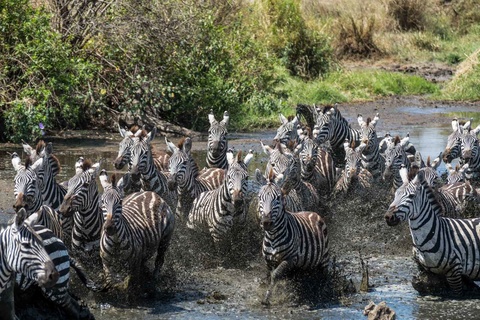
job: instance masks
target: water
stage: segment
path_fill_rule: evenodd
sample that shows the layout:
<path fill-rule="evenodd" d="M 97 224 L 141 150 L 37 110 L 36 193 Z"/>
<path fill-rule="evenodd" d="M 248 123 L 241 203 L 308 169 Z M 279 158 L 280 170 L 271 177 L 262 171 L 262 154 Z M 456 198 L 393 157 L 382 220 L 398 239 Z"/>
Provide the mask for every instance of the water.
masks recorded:
<path fill-rule="evenodd" d="M 200 247 L 190 247 L 192 242 L 184 237 L 178 237 L 167 255 L 159 297 L 155 301 L 145 300 L 140 306 L 128 306 L 113 299 L 79 290 L 97 319 L 223 319 L 228 318 L 251 319 L 364 319 L 363 310 L 370 300 L 378 303 L 384 300 L 396 313 L 398 319 L 465 319 L 480 318 L 480 306 L 476 300 L 458 300 L 419 296 L 410 283 L 416 267 L 410 257 L 411 244 L 407 227 L 393 228 L 386 227 L 383 221 L 383 212 L 392 197 L 386 194 L 379 194 L 381 204 L 376 212 L 357 212 L 353 202 L 349 204 L 352 208 L 339 211 L 329 219 L 331 230 L 332 253 L 337 256 L 343 272 L 357 287 L 361 281 L 360 255 L 369 263 L 370 283 L 373 287 L 370 292 L 353 294 L 336 301 L 314 306 L 291 301 L 283 296 L 277 298 L 273 307 L 267 308 L 261 306 L 260 299 L 263 293 L 261 282 L 264 275 L 264 267 L 260 253 L 244 263 L 241 268 L 221 268 L 210 262 L 198 261 Z M 95 161 L 103 160 L 103 168 L 110 172 L 115 172 L 112 162 L 116 158 L 119 135 L 111 139 L 99 139 L 53 140 L 55 153 L 62 165 L 62 170 L 58 176 L 58 181 L 68 180 L 73 174 L 75 162 L 80 155 Z M 443 122 L 429 125 L 396 126 L 393 130 L 380 122 L 376 132 L 382 136 L 388 131 L 393 135 L 403 136 L 409 131 L 411 141 L 421 153 L 425 160 L 429 155 L 433 159 L 444 149 L 447 136 L 451 133 L 450 120 L 452 114 L 448 114 Z M 230 134 L 230 144 L 237 150 L 254 150 L 256 155 L 249 168 L 252 178 L 255 168 L 265 169 L 266 156 L 262 151 L 259 141 L 270 142 L 275 132 L 265 132 L 258 134 Z M 14 172 L 11 165 L 9 152 L 22 152 L 20 147 L 11 145 L 0 148 L 0 182 L 1 200 L 0 211 L 11 211 L 8 198 L 13 200 L 13 182 Z M 205 164 L 205 152 L 195 150 L 194 155 L 201 167 Z M 155 148 L 165 150 L 164 138 L 154 139 Z M 215 291 L 223 294 L 226 298 L 217 300 L 210 297 Z M 425 114 L 426 110 L 410 109 L 406 107 L 403 111 Z M 256 241 L 256 226 L 252 226 L 252 244 Z M 194 141 L 194 147 L 205 145 L 205 141 Z M 289 289 L 287 281 L 284 294 L 288 297 Z M 445 169 L 443 163 L 438 170 L 442 173 Z M 4 221 L 9 217 L 4 214 L 0 214 Z M 344 230 L 346 223 L 353 224 Z M 357 122 L 350 121 L 355 128 Z M 347 118 L 353 116 L 345 112 Z"/>

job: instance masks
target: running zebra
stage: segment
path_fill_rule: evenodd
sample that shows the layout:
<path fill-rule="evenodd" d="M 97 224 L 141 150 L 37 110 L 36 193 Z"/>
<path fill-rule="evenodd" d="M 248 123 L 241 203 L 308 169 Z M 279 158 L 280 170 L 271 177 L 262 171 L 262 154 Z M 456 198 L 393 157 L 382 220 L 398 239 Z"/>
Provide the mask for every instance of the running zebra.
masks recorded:
<path fill-rule="evenodd" d="M 187 218 L 192 206 L 194 199 L 199 196 L 202 192 L 218 188 L 223 182 L 225 175 L 225 170 L 217 168 L 210 168 L 205 173 L 201 174 L 197 165 L 191 153 L 192 143 L 191 138 L 187 137 L 180 140 L 177 146 L 166 138 L 165 139 L 167 147 L 171 154 L 169 162 L 169 169 L 170 176 L 168 180 L 168 187 L 178 195 L 177 205 L 171 208 L 176 208 L 176 214 L 181 218 Z"/>
<path fill-rule="evenodd" d="M 262 304 L 269 304 L 269 300 L 277 280 L 284 276 L 291 270 L 300 269 L 305 270 L 326 269 L 329 259 L 329 250 L 326 223 L 316 212 L 305 212 L 289 213 L 284 206 L 284 196 L 280 188 L 275 182 L 273 171 L 271 170 L 267 178 L 267 183 L 260 189 L 258 197 L 258 212 L 264 233 L 262 248 L 263 256 L 271 273 L 269 287 L 266 292 Z"/>
<path fill-rule="evenodd" d="M 157 169 L 155 165 L 152 151 L 153 147 L 151 143 L 156 134 L 156 129 L 155 127 L 148 133 L 144 130 L 139 130 L 136 134 L 136 139 L 132 147 L 131 162 L 130 174 L 133 179 L 140 174 L 142 185 L 142 189 L 145 191 L 151 191 L 155 192 L 166 201 L 171 208 L 175 208 L 177 205 L 177 197 L 176 193 L 169 190 L 167 181 L 168 179 L 166 173 Z"/>
<path fill-rule="evenodd" d="M 373 120 L 371 118 L 367 118 L 367 121 L 364 121 L 362 115 L 359 114 L 357 119 L 359 124 L 361 128 L 361 143 L 366 145 L 362 147 L 361 156 L 361 161 L 363 168 L 367 169 L 372 175 L 374 179 L 378 180 L 382 175 L 384 171 L 385 167 L 385 160 L 380 153 L 380 147 L 377 135 L 376 129 L 376 125 L 379 119 L 379 113 L 377 113 Z"/>
<path fill-rule="evenodd" d="M 394 191 L 403 184 L 399 171 L 404 165 L 409 171 L 410 169 L 411 163 L 407 154 L 404 149 L 404 144 L 397 135 L 392 142 L 388 144 L 388 146 L 385 152 L 385 169 L 383 173 L 383 179 L 387 181 L 392 179 L 392 192 L 396 192 Z M 405 142 L 406 140 L 402 141 Z"/>
<path fill-rule="evenodd" d="M 297 128 L 298 123 L 299 125 L 299 119 L 295 116 L 286 118 L 283 114 L 279 115 L 281 123 L 280 127 L 277 130 L 277 132 L 274 138 L 274 142 L 279 142 L 285 146 L 289 146 L 296 143 L 298 139 Z"/>
<path fill-rule="evenodd" d="M 155 267 L 153 275 L 154 282 L 159 279 L 161 269 L 163 265 L 166 251 L 168 249 L 175 225 L 174 215 L 170 208 L 162 198 L 154 192 L 150 191 L 137 192 L 124 197 L 120 189 L 116 187 L 116 179 L 114 174 L 109 182 L 106 170 L 102 170 L 100 174 L 100 180 L 104 190 L 101 199 L 102 209 L 106 218 L 103 227 L 100 244 L 100 254 L 105 275 L 105 289 L 113 285 L 113 278 L 116 271 L 128 272 L 128 289 L 139 284 L 146 264 L 156 252 Z"/>
<path fill-rule="evenodd" d="M 361 192 L 370 189 L 374 179 L 372 173 L 363 167 L 361 162 L 362 156 L 362 150 L 367 145 L 363 143 L 355 149 L 351 147 L 349 141 L 344 141 L 344 147 L 346 156 L 345 161 L 345 166 L 335 186 L 334 195 L 338 195 L 341 193 L 347 194 L 351 192 Z"/>
<path fill-rule="evenodd" d="M 254 154 L 250 151 L 246 156 L 244 160 L 241 159 L 242 153 L 240 150 L 234 157 L 231 151 L 229 151 L 229 167 L 227 171 L 222 185 L 214 190 L 202 192 L 194 201 L 188 216 L 187 227 L 191 229 L 200 229 L 204 228 L 208 230 L 215 244 L 225 239 L 226 234 L 230 231 L 235 224 L 243 224 L 246 220 L 248 208 L 248 202 L 246 198 L 248 189 L 247 181 L 248 177 L 248 166 Z"/>
<path fill-rule="evenodd" d="M 69 217 L 73 216 L 72 245 L 72 249 L 76 252 L 88 253 L 95 252 L 99 249 L 99 243 L 104 220 L 99 200 L 99 194 L 96 179 L 100 167 L 100 163 L 93 164 L 88 158 L 83 163 L 81 172 L 69 179 L 67 192 L 59 209 L 60 214 Z"/>
<path fill-rule="evenodd" d="M 21 165 L 20 159 L 16 153 L 12 153 L 12 165 L 16 171 L 16 174 L 14 180 L 14 194 L 15 200 L 13 207 L 16 212 L 23 208 L 28 216 L 35 214 L 36 223 L 43 225 L 51 230 L 61 239 L 65 238 L 61 219 L 55 210 L 49 206 L 45 205 L 42 205 L 42 197 L 40 189 L 40 182 L 37 177 L 36 170 L 38 163 L 42 161 L 42 158 L 38 159 L 36 163 L 37 165 L 31 163 L 30 157 L 26 158 L 25 165 Z"/>
<path fill-rule="evenodd" d="M 408 181 L 408 171 L 404 168 L 400 171 L 404 182 L 396 191 L 394 200 L 390 205 L 385 215 L 386 223 L 390 226 L 395 226 L 401 221 L 409 221 L 410 231 L 413 242 L 414 257 L 419 265 L 431 272 L 445 276 L 450 287 L 456 295 L 463 294 L 463 286 L 462 277 L 466 277 L 472 280 L 480 280 L 480 238 L 480 219 L 454 219 L 441 217 L 442 213 L 442 208 L 436 197 L 434 192 L 425 179 L 424 173 L 420 171 L 412 181 Z"/>
<path fill-rule="evenodd" d="M 359 130 L 353 129 L 345 118 L 341 114 L 336 105 L 334 108 L 325 107 L 322 113 L 318 117 L 313 133 L 314 138 L 316 143 L 319 145 L 329 142 L 333 152 L 334 160 L 336 164 L 343 164 L 345 156 L 344 151 L 343 144 L 345 140 L 348 140 L 351 144 L 354 143 L 354 148 L 360 144 L 361 133 Z"/>
<path fill-rule="evenodd" d="M 299 132 L 301 139 L 299 145 L 296 147 L 300 149 L 299 155 L 301 168 L 301 174 L 302 180 L 311 184 L 316 188 L 318 195 L 322 198 L 329 196 L 333 189 L 336 179 L 336 170 L 331 152 L 327 148 L 317 145 L 312 138 L 311 132 L 308 128 L 304 131 L 302 128 Z"/>
<path fill-rule="evenodd" d="M 206 159 L 206 163 L 209 168 L 216 168 L 227 169 L 228 167 L 227 153 L 228 147 L 228 143 L 227 136 L 228 132 L 227 128 L 229 121 L 229 113 L 225 110 L 222 121 L 217 121 L 214 116 L 212 109 L 208 116 L 208 118 L 210 125 L 208 132 L 207 154 Z"/>

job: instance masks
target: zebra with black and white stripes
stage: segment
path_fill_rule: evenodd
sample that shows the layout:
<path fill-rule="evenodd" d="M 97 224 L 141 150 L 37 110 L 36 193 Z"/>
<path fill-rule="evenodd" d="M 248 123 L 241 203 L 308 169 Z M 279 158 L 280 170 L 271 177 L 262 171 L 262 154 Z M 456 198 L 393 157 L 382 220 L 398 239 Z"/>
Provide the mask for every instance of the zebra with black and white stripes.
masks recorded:
<path fill-rule="evenodd" d="M 175 208 L 177 205 L 177 194 L 168 188 L 168 178 L 166 173 L 158 169 L 155 165 L 152 150 L 153 147 L 151 143 L 156 134 L 156 128 L 154 127 L 148 134 L 145 130 L 141 130 L 136 133 L 136 139 L 132 147 L 130 172 L 133 179 L 140 174 L 143 191 L 151 191 L 155 192 L 166 201 L 171 208 Z"/>
<path fill-rule="evenodd" d="M 15 317 L 14 298 L 14 289 L 15 273 L 27 277 L 38 284 L 42 288 L 50 288 L 56 284 L 60 276 L 51 258 L 49 255 L 41 238 L 35 229 L 32 222 L 27 217 L 26 209 L 22 208 L 18 212 L 12 224 L 5 228 L 0 228 L 0 279 L 1 315 L 2 319 L 18 319 Z"/>
<path fill-rule="evenodd" d="M 210 125 L 208 132 L 207 150 L 206 163 L 209 168 L 216 168 L 227 169 L 228 167 L 227 153 L 228 147 L 228 141 L 227 137 L 228 133 L 227 127 L 229 122 L 229 114 L 226 110 L 221 121 L 216 120 L 212 109 L 208 116 L 208 118 Z"/>
<path fill-rule="evenodd" d="M 179 141 L 177 146 L 166 138 L 167 149 L 172 153 L 169 162 L 169 169 L 168 188 L 174 192 L 178 197 L 177 205 L 171 208 L 176 208 L 176 215 L 183 219 L 187 218 L 192 206 L 194 199 L 199 196 L 202 192 L 218 188 L 223 182 L 225 175 L 225 170 L 218 168 L 208 168 L 205 173 L 201 174 L 197 165 L 191 153 L 192 143 L 191 138 L 187 137 Z"/>
<path fill-rule="evenodd" d="M 270 283 L 262 302 L 269 305 L 269 300 L 277 280 L 284 276 L 287 272 L 297 269 L 306 270 L 325 269 L 329 261 L 329 248 L 326 224 L 319 214 L 307 211 L 294 213 L 289 212 L 284 208 L 285 199 L 280 187 L 276 184 L 274 174 L 270 170 L 266 183 L 260 190 L 258 196 L 258 213 L 264 233 L 262 252 L 264 258 L 270 271 Z"/>
<path fill-rule="evenodd" d="M 102 227 L 103 227 L 104 219 L 99 200 L 100 197 L 96 180 L 99 171 L 100 163 L 92 164 L 91 160 L 84 160 L 82 167 L 82 171 L 69 179 L 67 192 L 59 209 L 60 214 L 68 217 L 73 215 L 72 248 L 75 252 L 90 253 L 98 251 Z"/>
<path fill-rule="evenodd" d="M 471 178 L 476 178 L 480 173 L 480 155 L 478 134 L 480 131 L 480 125 L 473 129 L 472 129 L 464 133 L 461 138 L 461 156 L 466 165 L 466 174 Z"/>
<path fill-rule="evenodd" d="M 446 163 L 451 163 L 455 159 L 461 157 L 461 141 L 464 131 L 469 129 L 470 122 L 461 125 L 457 118 L 454 118 L 451 123 L 452 129 L 452 133 L 448 136 L 447 140 L 447 144 L 443 153 L 443 161 Z"/>
<path fill-rule="evenodd" d="M 106 218 L 103 226 L 100 244 L 100 254 L 105 275 L 105 289 L 113 285 L 113 278 L 116 271 L 120 270 L 128 274 L 128 289 L 138 286 L 145 265 L 152 256 L 156 254 L 155 265 L 153 276 L 154 282 L 159 279 L 161 269 L 163 265 L 166 251 L 169 246 L 175 224 L 174 214 L 166 202 L 157 194 L 151 191 L 136 192 L 124 197 L 121 190 L 115 186 L 116 179 L 114 174 L 110 182 L 106 171 L 102 170 L 100 174 L 100 180 L 104 190 L 101 199 L 102 209 Z"/>
<path fill-rule="evenodd" d="M 379 113 L 377 113 L 373 120 L 371 118 L 367 118 L 367 121 L 364 121 L 362 115 L 359 114 L 357 119 L 361 129 L 361 143 L 366 145 L 362 147 L 361 156 L 361 161 L 363 168 L 367 169 L 372 175 L 375 180 L 381 178 L 385 168 L 385 161 L 384 157 L 380 153 L 380 148 L 376 130 L 376 125 L 379 119 Z"/>
<path fill-rule="evenodd" d="M 285 146 L 289 147 L 292 143 L 294 144 L 298 141 L 297 126 L 299 124 L 299 120 L 296 116 L 286 117 L 282 114 L 279 115 L 281 124 L 277 131 L 275 136 L 273 140 L 276 142 L 279 142 Z"/>
<path fill-rule="evenodd" d="M 403 183 L 396 191 L 394 200 L 390 205 L 385 215 L 386 223 L 390 226 L 395 226 L 401 221 L 409 221 L 410 231 L 412 237 L 414 257 L 419 265 L 431 272 L 445 276 L 450 287 L 456 295 L 463 294 L 463 286 L 462 277 L 466 277 L 472 280 L 480 280 L 480 237 L 480 219 L 455 219 L 442 217 L 442 208 L 433 190 L 425 179 L 424 173 L 420 171 L 412 181 L 408 181 L 408 171 L 404 167 L 401 171 Z"/>
<path fill-rule="evenodd" d="M 347 194 L 352 192 L 357 193 L 370 189 L 374 179 L 372 173 L 363 167 L 361 162 L 362 156 L 362 149 L 367 146 L 363 143 L 356 148 L 352 148 L 349 141 L 344 141 L 344 147 L 346 156 L 345 161 L 345 166 L 340 175 L 334 190 L 334 196 L 343 193 Z"/>
<path fill-rule="evenodd" d="M 29 156 L 26 160 L 25 165 L 21 165 L 20 159 L 16 153 L 12 153 L 12 164 L 16 172 L 14 180 L 14 192 L 15 200 L 13 207 L 17 213 L 21 209 L 25 210 L 28 216 L 35 214 L 36 223 L 43 225 L 53 231 L 59 238 L 64 239 L 65 237 L 61 219 L 55 210 L 49 206 L 45 205 L 42 205 L 42 199 L 40 183 L 36 173 L 35 166 L 31 162 Z M 36 163 L 43 160 L 39 158 Z"/>
<path fill-rule="evenodd" d="M 239 151 L 235 156 L 231 155 L 229 158 L 229 166 L 226 172 L 223 184 L 216 189 L 203 192 L 195 198 L 191 209 L 188 216 L 187 227 L 191 229 L 207 229 L 215 244 L 225 239 L 225 235 L 237 224 L 243 224 L 246 220 L 248 209 L 248 202 L 246 198 L 248 190 L 247 179 L 248 181 L 248 166 L 254 154 L 250 151 L 242 161 L 241 157 L 243 152 Z"/>
<path fill-rule="evenodd" d="M 303 181 L 310 183 L 315 187 L 320 198 L 325 198 L 329 196 L 332 191 L 336 181 L 336 170 L 333 158 L 330 150 L 322 146 L 319 146 L 313 141 L 310 129 L 304 130 L 303 129 L 299 131 L 301 138 L 299 144 L 295 147 L 300 149 L 299 155 L 301 168 L 301 176 Z"/>
<path fill-rule="evenodd" d="M 403 184 L 399 171 L 404 165 L 409 171 L 410 169 L 411 163 L 407 154 L 404 149 L 404 145 L 401 140 L 397 135 L 393 141 L 389 142 L 386 150 L 385 151 L 385 169 L 383 173 L 383 179 L 387 181 L 391 179 L 392 181 L 392 192 L 394 192 L 397 188 Z"/>

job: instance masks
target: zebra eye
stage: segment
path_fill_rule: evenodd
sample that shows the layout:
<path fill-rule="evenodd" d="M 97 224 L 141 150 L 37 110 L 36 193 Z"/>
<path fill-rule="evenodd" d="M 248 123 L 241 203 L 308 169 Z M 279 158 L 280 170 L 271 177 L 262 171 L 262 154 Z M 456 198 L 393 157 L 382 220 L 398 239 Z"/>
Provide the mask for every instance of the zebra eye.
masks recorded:
<path fill-rule="evenodd" d="M 24 248 L 29 249 L 32 247 L 30 242 L 28 241 L 21 241 L 21 244 Z"/>
<path fill-rule="evenodd" d="M 411 194 L 408 194 L 408 198 L 410 199 L 414 198 L 415 195 L 413 193 L 409 193 Z"/>

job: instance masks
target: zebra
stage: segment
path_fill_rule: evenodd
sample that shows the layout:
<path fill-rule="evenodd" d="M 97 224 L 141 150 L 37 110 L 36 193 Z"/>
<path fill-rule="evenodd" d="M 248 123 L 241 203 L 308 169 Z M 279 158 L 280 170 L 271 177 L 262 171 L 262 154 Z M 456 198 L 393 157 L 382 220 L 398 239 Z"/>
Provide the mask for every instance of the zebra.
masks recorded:
<path fill-rule="evenodd" d="M 207 229 L 216 245 L 225 239 L 225 235 L 230 231 L 236 223 L 245 223 L 248 209 L 248 202 L 246 198 L 248 190 L 248 166 L 253 156 L 253 152 L 249 152 L 242 161 L 241 157 L 243 152 L 238 152 L 235 157 L 229 150 L 229 165 L 222 185 L 216 189 L 203 192 L 195 198 L 191 209 L 188 216 L 187 228 L 192 229 L 200 229 L 204 227 Z"/>
<path fill-rule="evenodd" d="M 297 142 L 298 138 L 297 130 L 297 126 L 299 122 L 299 120 L 297 116 L 287 118 L 282 114 L 279 115 L 281 124 L 277 131 L 277 132 L 273 140 L 282 144 L 286 146 L 290 146 L 292 142 L 293 143 Z"/>
<path fill-rule="evenodd" d="M 284 208 L 285 198 L 280 188 L 275 182 L 275 177 L 272 169 L 266 179 L 266 184 L 261 187 L 258 196 L 258 213 L 264 233 L 262 248 L 262 253 L 268 268 L 271 272 L 269 286 L 262 301 L 263 304 L 269 304 L 269 300 L 277 280 L 290 271 L 297 269 L 310 270 L 319 268 L 326 269 L 329 261 L 329 248 L 326 224 L 320 215 L 315 212 L 306 211 L 294 213 L 289 212 Z"/>
<path fill-rule="evenodd" d="M 392 142 L 390 142 L 385 152 L 385 169 L 383 173 L 383 179 L 387 181 L 393 177 L 392 193 L 399 187 L 403 184 L 402 179 L 399 173 L 400 167 L 405 166 L 409 171 L 410 169 L 411 163 L 405 150 L 400 137 L 396 136 Z"/>
<path fill-rule="evenodd" d="M 133 179 L 140 174 L 142 185 L 142 189 L 145 191 L 151 191 L 155 192 L 166 201 L 171 208 L 175 208 L 177 205 L 177 196 L 175 192 L 171 191 L 168 187 L 168 178 L 166 173 L 157 169 L 154 163 L 154 161 L 151 142 L 155 137 L 157 130 L 155 126 L 148 134 L 145 130 L 138 130 L 136 134 L 137 139 L 132 146 L 131 163 L 130 173 Z"/>
<path fill-rule="evenodd" d="M 447 174 L 446 183 L 448 184 L 452 184 L 458 182 L 465 182 L 466 178 L 465 174 L 465 170 L 468 166 L 468 164 L 465 165 L 461 167 L 457 164 L 454 169 L 451 164 L 452 163 L 446 163 L 445 165 L 447 170 L 448 176 Z"/>
<path fill-rule="evenodd" d="M 480 219 L 456 219 L 441 217 L 442 208 L 436 197 L 434 192 L 425 179 L 424 172 L 420 171 L 412 181 L 408 181 L 408 170 L 402 167 L 401 174 L 404 183 L 396 190 L 394 201 L 390 204 L 385 216 L 386 223 L 390 226 L 395 226 L 401 221 L 409 221 L 410 232 L 412 237 L 414 257 L 418 264 L 430 272 L 446 276 L 447 283 L 456 295 L 461 295 L 463 291 L 462 277 L 464 276 L 472 280 L 480 280 L 480 256 L 476 253 L 480 251 Z"/>
<path fill-rule="evenodd" d="M 174 215 L 166 202 L 157 194 L 151 191 L 136 192 L 124 197 L 121 190 L 117 188 L 115 174 L 109 182 L 107 172 L 102 170 L 99 177 L 104 190 L 101 199 L 102 209 L 106 218 L 102 231 L 100 245 L 100 254 L 105 275 L 105 288 L 110 288 L 113 284 L 113 277 L 115 268 L 125 271 L 126 265 L 129 276 L 128 285 L 129 289 L 137 285 L 146 263 L 156 252 L 155 266 L 153 278 L 156 282 L 159 278 L 161 267 L 163 266 L 165 254 L 169 246 L 175 224 Z"/>
<path fill-rule="evenodd" d="M 352 128 L 346 119 L 341 114 L 336 105 L 334 108 L 325 107 L 323 111 L 319 115 L 313 131 L 314 140 L 319 145 L 329 142 L 333 152 L 334 161 L 336 165 L 344 164 L 343 163 L 345 157 L 343 143 L 347 138 L 351 144 L 352 142 L 356 148 L 360 143 L 361 133 L 359 130 Z"/>
<path fill-rule="evenodd" d="M 208 132 L 207 154 L 206 159 L 206 163 L 209 168 L 216 168 L 227 169 L 228 167 L 227 153 L 228 147 L 228 143 L 227 136 L 228 132 L 227 128 L 229 121 L 229 113 L 225 110 L 222 121 L 217 121 L 214 116 L 212 109 L 208 116 L 208 118 L 210 125 Z"/>
<path fill-rule="evenodd" d="M 452 129 L 452 133 L 448 136 L 447 140 L 447 144 L 443 153 L 443 161 L 446 163 L 451 163 L 455 159 L 461 157 L 461 146 L 462 142 L 461 141 L 464 131 L 467 130 L 470 125 L 470 121 L 462 125 L 457 118 L 454 118 L 451 123 Z"/>
<path fill-rule="evenodd" d="M 465 163 L 469 163 L 472 158 L 472 154 L 473 150 L 479 146 L 479 142 L 477 136 L 478 132 L 480 132 L 480 124 L 477 128 L 467 131 L 465 131 L 462 135 L 460 139 L 461 143 L 461 157 L 464 161 Z"/>
<path fill-rule="evenodd" d="M 282 192 L 287 195 L 287 204 L 286 206 L 287 210 L 294 212 L 303 211 L 313 211 L 319 213 L 324 209 L 321 203 L 319 194 L 314 186 L 310 183 L 302 180 L 301 175 L 301 167 L 299 155 L 300 149 L 296 149 L 292 157 L 290 157 L 285 170 L 284 169 L 281 186 Z"/>
<path fill-rule="evenodd" d="M 177 216 L 181 218 L 187 218 L 192 206 L 194 199 L 199 196 L 202 192 L 218 188 L 223 182 L 225 175 L 225 170 L 218 168 L 211 168 L 201 175 L 197 165 L 191 153 L 192 143 L 190 136 L 179 141 L 177 146 L 166 138 L 165 139 L 167 147 L 171 154 L 169 162 L 169 169 L 168 188 L 173 191 L 178 195 L 178 199 L 176 209 Z"/>
<path fill-rule="evenodd" d="M 54 286 L 57 282 L 59 278 L 59 274 L 40 237 L 29 220 L 25 209 L 21 208 L 18 212 L 12 224 L 0 231 L 0 294 L 3 303 L 8 305 L 1 311 L 7 311 L 2 313 L 2 318 L 11 319 L 15 319 L 13 290 L 15 273 L 19 273 L 35 281 L 39 286 L 48 288 Z"/>
<path fill-rule="evenodd" d="M 43 156 L 43 152 L 45 144 L 43 140 L 39 140 L 35 146 L 35 148 L 31 147 L 29 144 L 22 140 L 22 146 L 25 153 L 30 159 L 32 163 L 33 163 Z"/>
<path fill-rule="evenodd" d="M 344 147 L 346 156 L 345 162 L 345 166 L 335 186 L 334 195 L 342 193 L 356 192 L 369 189 L 371 187 L 374 180 L 372 173 L 363 167 L 361 162 L 362 156 L 362 150 L 367 145 L 363 143 L 356 148 L 352 148 L 349 141 L 347 139 L 344 143 Z"/>
<path fill-rule="evenodd" d="M 316 188 L 318 193 L 321 198 L 324 198 L 330 194 L 335 184 L 336 176 L 336 170 L 331 152 L 332 151 L 323 146 L 318 146 L 312 138 L 311 130 L 307 128 L 305 130 L 300 127 L 298 131 L 300 139 L 299 143 L 296 148 L 300 149 L 299 155 L 301 167 L 301 176 L 303 181 L 311 183 Z"/>
<path fill-rule="evenodd" d="M 72 250 L 76 253 L 94 253 L 98 251 L 102 227 L 103 227 L 104 220 L 99 200 L 99 194 L 96 180 L 99 170 L 100 162 L 93 164 L 90 160 L 86 159 L 83 163 L 81 172 L 69 179 L 68 184 L 68 189 L 63 201 L 59 208 L 59 213 L 67 217 L 73 216 L 72 243 Z"/>
<path fill-rule="evenodd" d="M 21 161 L 17 153 L 12 153 L 12 165 L 16 171 L 16 174 L 14 180 L 14 194 L 15 200 L 13 207 L 16 212 L 23 208 L 26 212 L 28 216 L 35 214 L 36 222 L 52 230 L 59 238 L 63 239 L 64 237 L 63 225 L 59 216 L 55 210 L 49 206 L 42 204 L 42 197 L 40 187 L 35 168 L 38 166 L 38 163 L 43 161 L 42 158 L 38 159 L 35 164 L 31 164 L 31 158 L 27 157 L 24 165 L 20 165 Z"/>
<path fill-rule="evenodd" d="M 385 160 L 380 153 L 380 148 L 378 139 L 376 131 L 376 125 L 379 119 L 379 113 L 377 113 L 373 120 L 371 118 L 367 118 L 367 121 L 364 121 L 362 115 L 359 114 L 357 118 L 359 124 L 361 128 L 361 143 L 366 145 L 362 147 L 361 158 L 362 166 L 366 169 L 371 172 L 374 179 L 378 180 L 382 175 L 384 171 L 385 167 Z"/>

